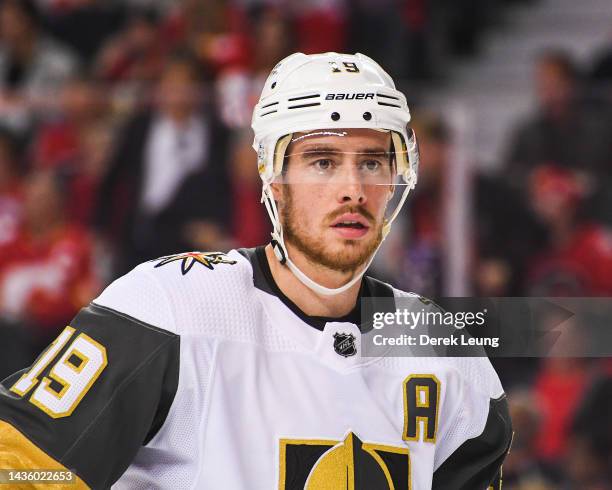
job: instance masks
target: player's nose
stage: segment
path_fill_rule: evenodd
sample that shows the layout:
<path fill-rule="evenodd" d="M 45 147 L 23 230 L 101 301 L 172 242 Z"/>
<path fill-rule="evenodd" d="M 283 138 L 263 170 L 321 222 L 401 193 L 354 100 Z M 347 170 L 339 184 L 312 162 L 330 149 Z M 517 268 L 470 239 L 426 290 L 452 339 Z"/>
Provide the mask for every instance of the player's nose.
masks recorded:
<path fill-rule="evenodd" d="M 341 176 L 338 193 L 338 201 L 342 203 L 351 203 L 364 204 L 367 200 L 365 192 L 365 187 L 360 174 L 358 166 L 352 162 L 342 166 L 343 171 Z"/>

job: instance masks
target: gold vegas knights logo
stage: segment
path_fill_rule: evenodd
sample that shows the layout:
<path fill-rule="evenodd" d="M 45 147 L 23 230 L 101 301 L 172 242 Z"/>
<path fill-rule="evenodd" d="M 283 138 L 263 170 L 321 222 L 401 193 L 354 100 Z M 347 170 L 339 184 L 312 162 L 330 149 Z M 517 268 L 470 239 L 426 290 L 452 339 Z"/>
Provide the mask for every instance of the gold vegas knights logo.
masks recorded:
<path fill-rule="evenodd" d="M 325 440 L 297 440 L 281 439 L 280 444 L 280 467 L 279 490 L 410 490 L 410 464 L 408 448 L 382 445 L 362 442 L 353 432 L 349 432 L 343 441 Z"/>
<path fill-rule="evenodd" d="M 196 263 L 200 264 L 205 267 L 211 270 L 214 270 L 214 265 L 221 264 L 227 264 L 232 265 L 238 263 L 234 260 L 229 259 L 225 253 L 219 252 L 190 252 L 162 257 L 154 260 L 159 261 L 154 267 L 157 268 L 175 261 L 181 261 L 181 271 L 183 275 L 186 275 Z"/>

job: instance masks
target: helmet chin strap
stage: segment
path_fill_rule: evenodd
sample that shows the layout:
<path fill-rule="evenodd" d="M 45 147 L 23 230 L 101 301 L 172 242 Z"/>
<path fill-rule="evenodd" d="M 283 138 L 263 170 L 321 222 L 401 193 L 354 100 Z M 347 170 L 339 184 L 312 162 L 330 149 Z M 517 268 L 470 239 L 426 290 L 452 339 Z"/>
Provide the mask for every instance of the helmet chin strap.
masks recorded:
<path fill-rule="evenodd" d="M 331 296 L 341 294 L 350 288 L 361 279 L 371 264 L 376 254 L 382 243 L 390 231 L 391 225 L 397 216 L 413 186 L 407 185 L 404 190 L 400 201 L 388 221 L 384 224 L 382 232 L 382 240 L 372 254 L 367 263 L 349 282 L 338 288 L 328 288 L 317 283 L 300 270 L 290 258 L 284 240 L 282 225 L 280 222 L 278 210 L 269 183 L 264 183 L 262 191 L 262 196 L 261 200 L 265 205 L 267 211 L 273 225 L 272 238 L 272 244 L 275 255 L 281 264 L 286 264 L 297 279 L 310 289 L 316 293 L 323 296 Z"/>

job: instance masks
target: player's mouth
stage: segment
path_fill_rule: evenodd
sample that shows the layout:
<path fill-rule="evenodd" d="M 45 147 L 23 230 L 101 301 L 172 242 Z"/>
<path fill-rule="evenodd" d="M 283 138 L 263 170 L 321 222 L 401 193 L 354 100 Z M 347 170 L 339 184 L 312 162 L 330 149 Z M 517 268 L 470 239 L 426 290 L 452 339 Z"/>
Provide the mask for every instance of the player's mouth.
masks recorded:
<path fill-rule="evenodd" d="M 359 214 L 355 213 L 345 213 L 334 220 L 330 226 L 340 237 L 347 239 L 358 239 L 364 237 L 367 233 L 370 227 L 366 218 Z"/>

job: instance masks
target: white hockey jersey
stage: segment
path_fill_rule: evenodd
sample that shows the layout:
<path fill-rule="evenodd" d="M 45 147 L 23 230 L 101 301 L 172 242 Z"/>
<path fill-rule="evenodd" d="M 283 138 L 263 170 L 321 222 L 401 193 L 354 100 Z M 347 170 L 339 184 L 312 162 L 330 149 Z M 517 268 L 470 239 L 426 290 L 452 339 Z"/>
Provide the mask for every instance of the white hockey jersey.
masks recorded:
<path fill-rule="evenodd" d="M 344 318 L 306 317 L 275 285 L 263 247 L 227 253 L 187 253 L 146 262 L 113 283 L 81 313 L 29 370 L 17 373 L 0 384 L 0 464 L 75 470 L 79 488 L 112 489 L 285 490 L 387 490 L 412 489 L 485 490 L 499 485 L 499 470 L 510 444 L 511 428 L 503 389 L 487 358 L 368 358 L 359 356 L 359 308 Z M 359 296 L 398 296 L 405 294 L 366 276 Z"/>

